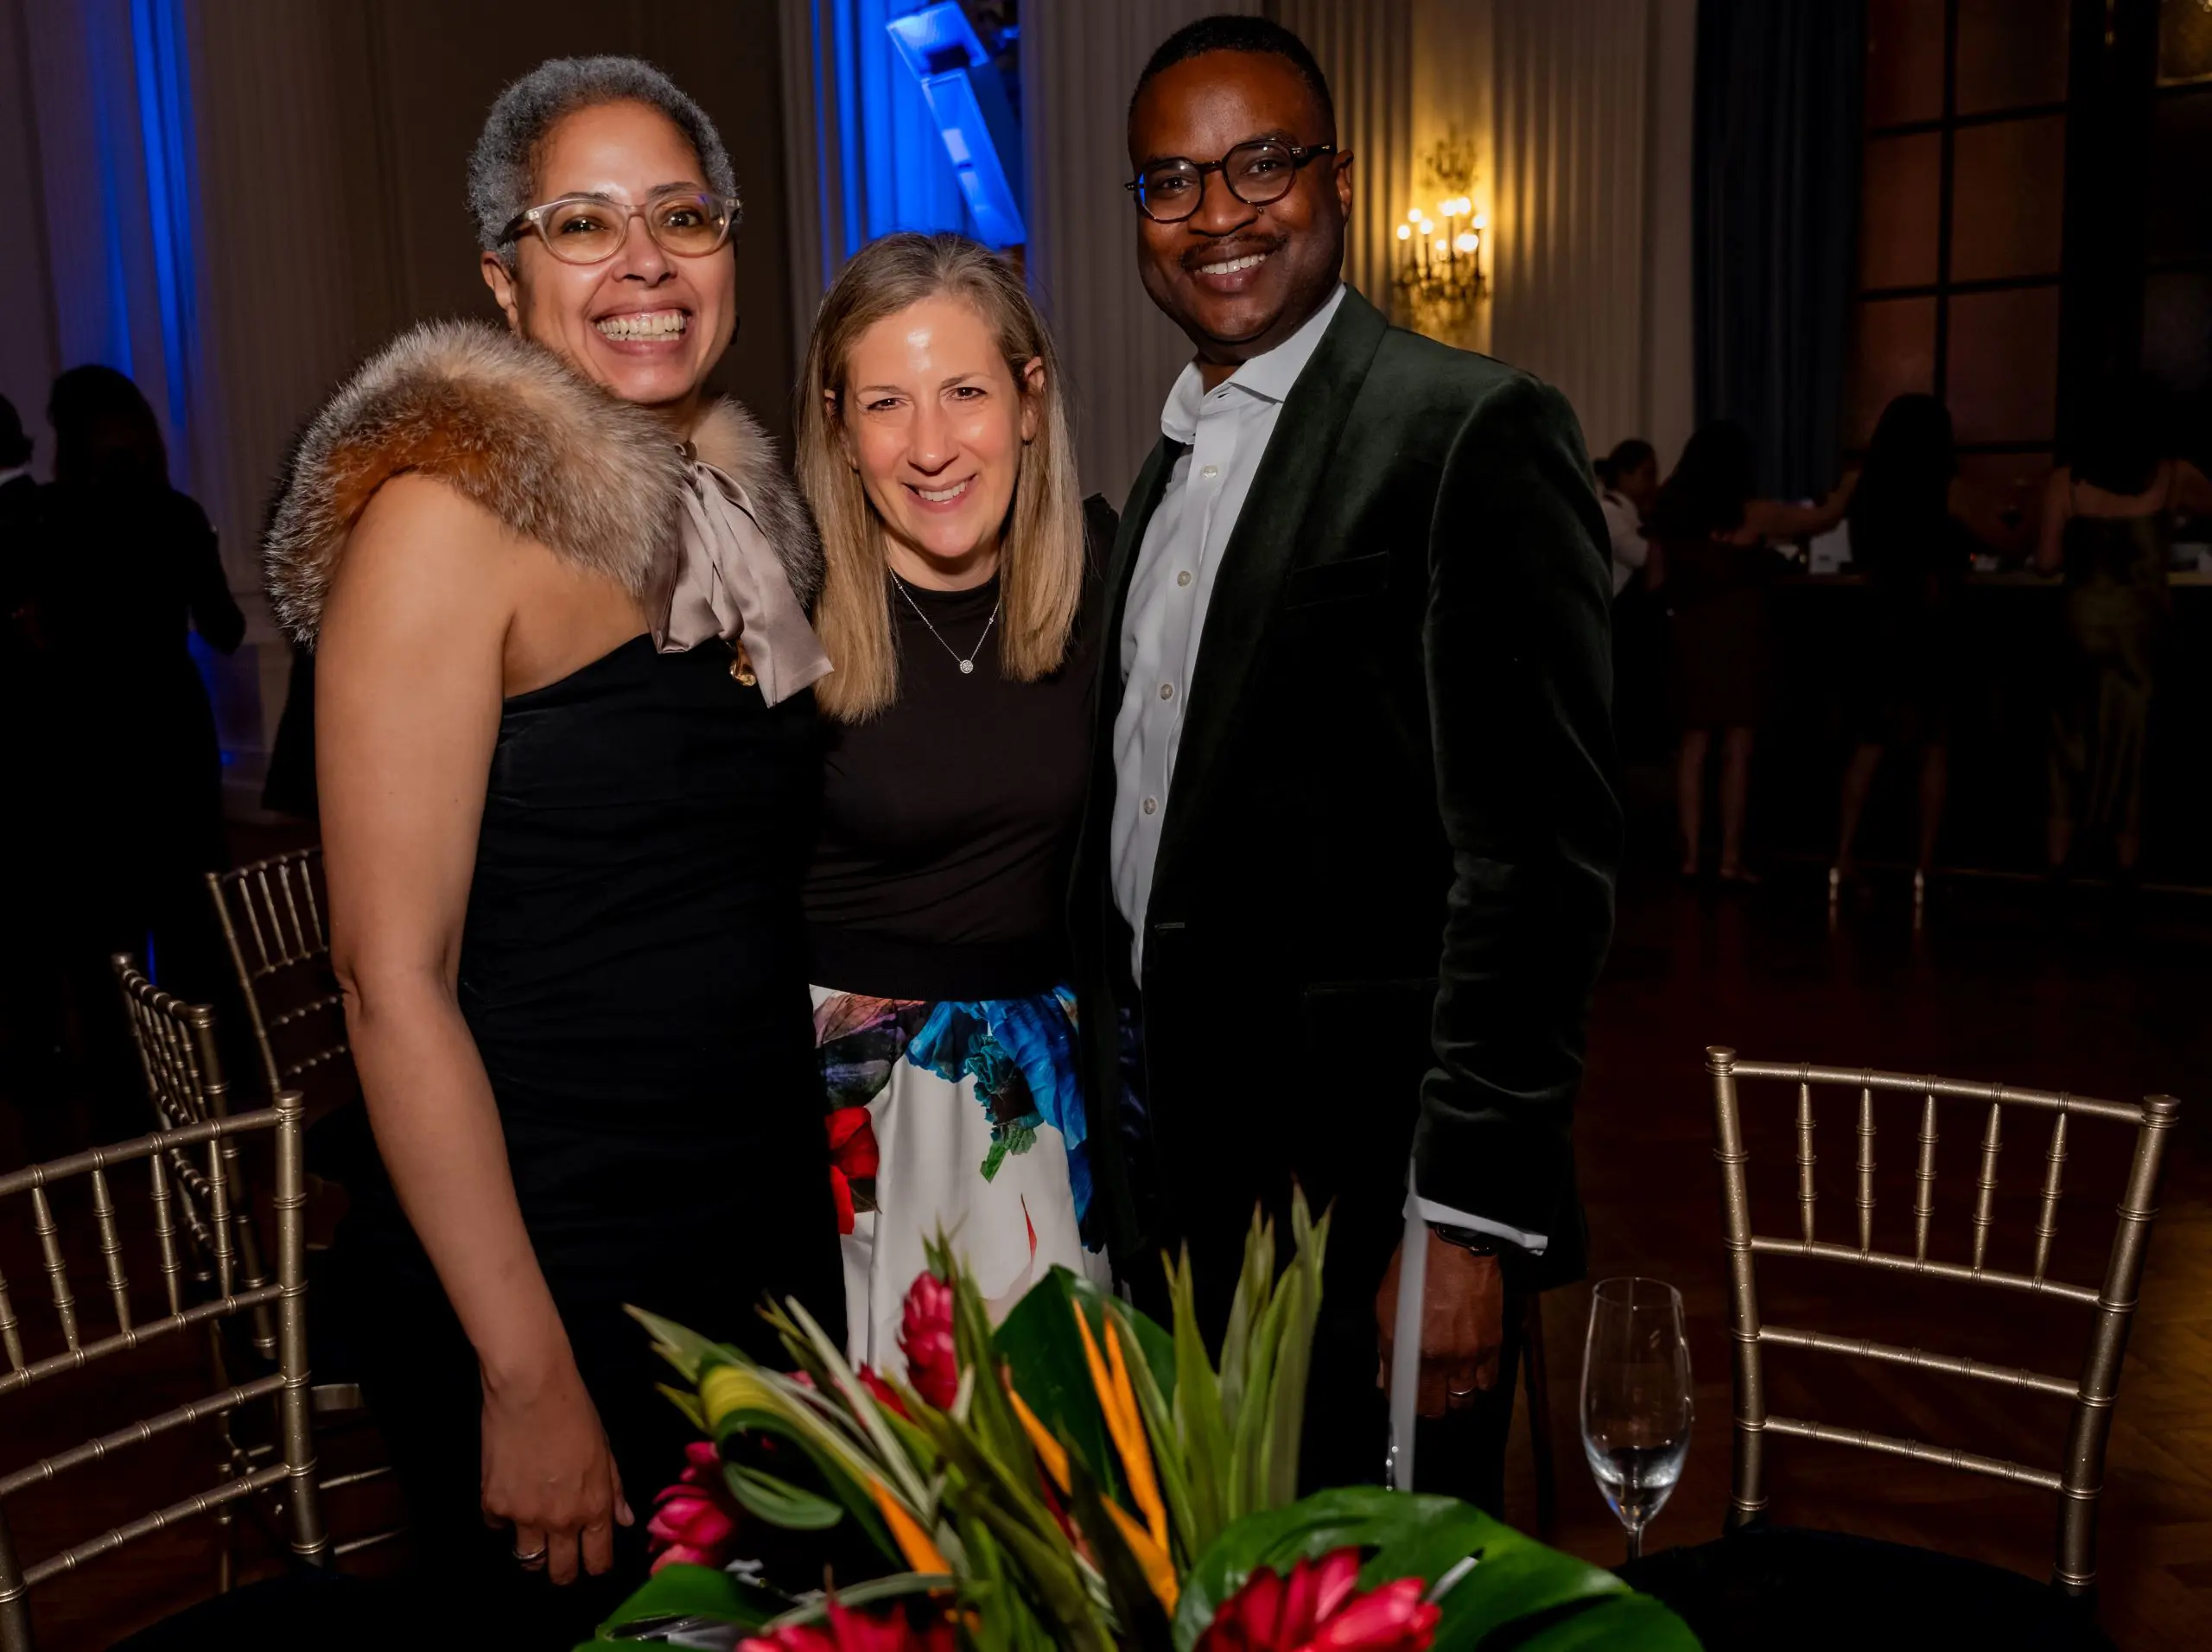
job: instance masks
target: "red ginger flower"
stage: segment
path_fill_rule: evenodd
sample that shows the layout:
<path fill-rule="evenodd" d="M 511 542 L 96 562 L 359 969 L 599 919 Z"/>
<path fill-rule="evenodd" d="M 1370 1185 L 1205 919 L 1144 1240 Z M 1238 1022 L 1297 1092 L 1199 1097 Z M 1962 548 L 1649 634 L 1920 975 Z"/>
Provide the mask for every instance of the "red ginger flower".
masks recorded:
<path fill-rule="evenodd" d="M 781 1629 L 768 1636 L 747 1638 L 739 1643 L 738 1652 L 954 1652 L 957 1645 L 950 1621 L 941 1614 L 918 1630 L 905 1612 L 896 1608 L 874 1616 L 849 1611 L 832 1601 L 828 1605 L 829 1627 L 810 1624 Z"/>
<path fill-rule="evenodd" d="M 1441 1611 L 1423 1599 L 1427 1585 L 1419 1578 L 1399 1579 L 1364 1595 L 1355 1595 L 1359 1561 L 1356 1548 L 1336 1550 L 1317 1563 L 1299 1560 L 1286 1580 L 1267 1566 L 1255 1570 L 1239 1591 L 1217 1609 L 1213 1621 L 1197 1643 L 1195 1652 L 1421 1652 L 1431 1644 Z"/>
<path fill-rule="evenodd" d="M 908 1363 L 908 1378 L 915 1391 L 931 1406 L 949 1410 L 957 1397 L 959 1373 L 953 1332 L 954 1298 L 950 1286 L 926 1271 L 917 1276 L 905 1300 L 900 1344 Z"/>
<path fill-rule="evenodd" d="M 656 1509 L 646 1528 L 656 1554 L 652 1570 L 677 1563 L 701 1565 L 719 1569 L 727 1562 L 727 1547 L 735 1528 L 739 1508 L 727 1488 L 716 1446 L 702 1439 L 686 1446 L 687 1465 L 678 1482 L 663 1490 L 656 1499 Z"/>

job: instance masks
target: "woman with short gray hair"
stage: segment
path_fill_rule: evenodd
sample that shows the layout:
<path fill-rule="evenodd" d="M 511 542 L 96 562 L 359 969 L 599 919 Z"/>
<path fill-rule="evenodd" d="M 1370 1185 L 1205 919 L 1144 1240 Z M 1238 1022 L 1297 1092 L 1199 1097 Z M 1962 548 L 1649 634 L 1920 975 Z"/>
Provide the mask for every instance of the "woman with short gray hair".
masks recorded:
<path fill-rule="evenodd" d="M 511 1645 L 572 1645 L 644 1574 L 643 1501 L 683 1471 L 688 1426 L 656 1391 L 647 1337 L 621 1311 L 630 1302 L 769 1348 L 747 1306 L 768 1290 L 836 1311 L 836 1227 L 815 1082 L 798 894 L 818 772 L 812 686 L 830 668 L 806 618 L 820 560 L 809 518 L 757 424 L 703 387 L 734 331 L 736 183 L 707 116 L 656 69 L 630 59 L 550 61 L 506 90 L 492 111 L 468 173 L 484 276 L 506 326 L 439 325 L 404 336 L 343 389 L 306 438 L 268 547 L 273 600 L 296 636 L 316 645 L 318 763 L 336 966 L 368 1113 L 389 1179 L 356 1193 L 334 1259 L 359 1287 L 367 1394 L 408 1494 L 414 1550 L 438 1591 Z"/>

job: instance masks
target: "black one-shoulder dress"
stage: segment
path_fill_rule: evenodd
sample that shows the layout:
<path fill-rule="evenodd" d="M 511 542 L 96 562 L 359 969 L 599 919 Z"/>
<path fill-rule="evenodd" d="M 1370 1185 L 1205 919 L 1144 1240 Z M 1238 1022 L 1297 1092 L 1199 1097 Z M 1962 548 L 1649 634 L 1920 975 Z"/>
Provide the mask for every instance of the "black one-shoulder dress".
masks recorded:
<path fill-rule="evenodd" d="M 642 635 L 556 683 L 506 700 L 487 788 L 459 973 L 459 998 L 497 1100 L 520 1208 L 639 1523 L 619 1537 L 617 1573 L 597 1587 L 555 1592 L 513 1566 L 509 1533 L 486 1533 L 478 1511 L 480 1396 L 475 1357 L 387 1186 L 365 1189 L 340 1240 L 346 1292 L 372 1335 L 361 1351 L 372 1405 L 406 1490 L 416 1561 L 506 1616 L 531 1597 L 582 1632 L 644 1575 L 643 1529 L 656 1490 L 679 1475 L 689 1426 L 653 1385 L 669 1376 L 621 1306 L 632 1302 L 721 1338 L 773 1350 L 753 1309 L 765 1292 L 798 1296 L 827 1326 L 842 1326 L 842 1290 L 812 1039 L 799 894 L 820 781 L 810 692 L 768 708 L 757 689 L 736 682 L 724 643 L 663 655 Z"/>

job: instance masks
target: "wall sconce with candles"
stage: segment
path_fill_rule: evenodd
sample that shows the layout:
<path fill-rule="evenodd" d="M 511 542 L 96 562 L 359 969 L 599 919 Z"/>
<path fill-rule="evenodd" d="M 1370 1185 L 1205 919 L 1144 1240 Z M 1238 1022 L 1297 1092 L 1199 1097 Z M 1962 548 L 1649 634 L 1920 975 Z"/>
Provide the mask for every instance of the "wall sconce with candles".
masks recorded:
<path fill-rule="evenodd" d="M 1475 208 L 1470 191 L 1472 181 L 1472 146 L 1454 132 L 1439 143 L 1424 162 L 1428 182 L 1444 194 L 1433 209 L 1414 206 L 1395 228 L 1398 251 L 1394 283 L 1412 319 L 1446 335 L 1458 329 L 1488 289 L 1483 264 L 1489 227 L 1486 214 Z"/>

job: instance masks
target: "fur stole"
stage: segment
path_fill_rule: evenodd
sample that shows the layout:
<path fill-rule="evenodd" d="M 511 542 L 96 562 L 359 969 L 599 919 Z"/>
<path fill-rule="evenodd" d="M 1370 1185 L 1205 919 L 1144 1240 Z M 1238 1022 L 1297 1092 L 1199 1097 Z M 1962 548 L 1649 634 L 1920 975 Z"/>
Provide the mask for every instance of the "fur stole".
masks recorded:
<path fill-rule="evenodd" d="M 677 556 L 686 456 L 653 414 L 613 397 L 573 372 L 550 352 L 486 323 L 426 324 L 403 335 L 361 368 L 308 428 L 294 452 L 264 550 L 270 600 L 281 623 L 299 641 L 312 645 L 328 589 L 353 524 L 376 490 L 392 477 L 412 470 L 441 479 L 522 536 L 645 598 Z M 741 485 L 757 523 L 780 557 L 801 603 L 810 606 L 821 589 L 822 555 L 810 516 L 760 423 L 737 402 L 715 403 L 693 435 L 696 454 Z"/>

